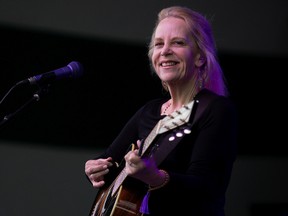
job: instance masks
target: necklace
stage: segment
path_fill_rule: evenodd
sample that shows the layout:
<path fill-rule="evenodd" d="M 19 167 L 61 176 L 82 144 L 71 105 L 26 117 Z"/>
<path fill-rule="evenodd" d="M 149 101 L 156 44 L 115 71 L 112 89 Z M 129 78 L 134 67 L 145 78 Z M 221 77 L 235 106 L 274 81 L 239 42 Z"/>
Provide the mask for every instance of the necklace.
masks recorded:
<path fill-rule="evenodd" d="M 166 112 L 171 105 L 171 101 L 165 108 L 162 113 L 163 115 L 167 113 Z"/>

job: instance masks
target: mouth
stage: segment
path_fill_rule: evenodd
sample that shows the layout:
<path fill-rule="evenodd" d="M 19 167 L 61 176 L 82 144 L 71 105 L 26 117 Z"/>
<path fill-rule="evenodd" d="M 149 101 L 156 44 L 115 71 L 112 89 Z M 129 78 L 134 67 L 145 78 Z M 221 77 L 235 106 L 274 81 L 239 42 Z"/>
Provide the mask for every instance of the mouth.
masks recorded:
<path fill-rule="evenodd" d="M 161 61 L 160 66 L 165 67 L 174 66 L 180 63 L 176 61 L 164 61 L 166 62 L 162 62 Z"/>

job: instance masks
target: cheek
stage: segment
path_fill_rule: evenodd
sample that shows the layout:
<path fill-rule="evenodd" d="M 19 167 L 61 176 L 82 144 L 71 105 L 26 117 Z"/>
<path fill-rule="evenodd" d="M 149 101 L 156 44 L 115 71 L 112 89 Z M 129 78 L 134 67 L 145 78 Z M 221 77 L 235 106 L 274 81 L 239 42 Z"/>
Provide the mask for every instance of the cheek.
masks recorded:
<path fill-rule="evenodd" d="M 195 68 L 195 64 L 193 56 L 189 55 L 187 55 L 187 59 L 186 57 L 184 63 L 183 68 L 184 66 L 183 71 L 185 75 L 185 76 L 189 77 L 195 72 L 193 72 Z"/>
<path fill-rule="evenodd" d="M 195 64 L 195 59 L 194 55 L 190 54 L 188 56 L 187 54 L 186 63 L 186 67 L 191 68 L 192 67 L 193 68 Z"/>
<path fill-rule="evenodd" d="M 154 70 L 157 65 L 157 56 L 154 52 L 151 57 L 151 60 Z"/>

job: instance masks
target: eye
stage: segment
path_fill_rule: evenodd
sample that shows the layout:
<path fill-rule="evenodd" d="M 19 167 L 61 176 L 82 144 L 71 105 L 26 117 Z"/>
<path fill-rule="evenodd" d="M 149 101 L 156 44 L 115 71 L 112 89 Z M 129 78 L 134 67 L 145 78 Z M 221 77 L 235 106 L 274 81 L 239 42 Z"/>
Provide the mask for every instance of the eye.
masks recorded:
<path fill-rule="evenodd" d="M 176 40 L 178 41 L 174 41 L 173 44 L 180 46 L 182 46 L 186 44 L 185 42 L 181 40 Z"/>
<path fill-rule="evenodd" d="M 163 42 L 156 42 L 154 45 L 154 47 L 158 47 L 163 46 Z"/>

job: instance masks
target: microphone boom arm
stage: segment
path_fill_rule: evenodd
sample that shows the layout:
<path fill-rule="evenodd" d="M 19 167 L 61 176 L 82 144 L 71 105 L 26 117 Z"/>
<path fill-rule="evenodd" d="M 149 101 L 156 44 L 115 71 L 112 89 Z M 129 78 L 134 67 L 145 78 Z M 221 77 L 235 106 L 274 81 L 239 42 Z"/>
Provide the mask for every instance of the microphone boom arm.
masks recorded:
<path fill-rule="evenodd" d="M 47 86 L 41 86 L 33 95 L 30 99 L 29 99 L 23 104 L 13 112 L 9 114 L 4 115 L 4 116 L 1 122 L 0 123 L 0 128 L 13 117 L 18 113 L 21 111 L 30 104 L 35 101 L 38 102 L 43 95 L 48 93 L 49 85 L 45 85 Z M 10 91 L 8 93 L 12 91 L 10 89 Z M 0 102 L 3 102 L 4 98 L 3 100 Z M 15 87 L 18 85 L 14 86 Z M 6 95 L 7 97 L 7 94 Z"/>

